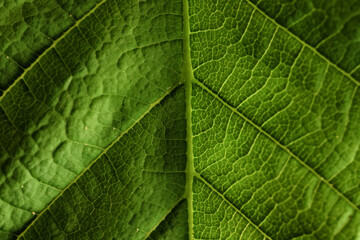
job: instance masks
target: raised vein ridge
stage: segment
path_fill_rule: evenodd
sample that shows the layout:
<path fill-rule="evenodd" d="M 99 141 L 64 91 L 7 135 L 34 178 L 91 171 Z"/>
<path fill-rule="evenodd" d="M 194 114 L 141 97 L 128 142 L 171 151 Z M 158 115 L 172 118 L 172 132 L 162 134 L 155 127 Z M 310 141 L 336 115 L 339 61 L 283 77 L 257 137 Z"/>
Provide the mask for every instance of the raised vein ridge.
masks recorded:
<path fill-rule="evenodd" d="M 194 239 L 193 228 L 193 189 L 192 189 L 194 170 L 193 157 L 192 140 L 193 136 L 192 131 L 192 124 L 191 113 L 192 109 L 191 104 L 192 81 L 193 75 L 193 71 L 191 63 L 190 52 L 190 34 L 189 11 L 188 0 L 183 0 L 183 64 L 183 80 L 185 83 L 186 105 L 186 130 L 187 152 L 186 177 L 185 198 L 187 198 L 188 208 L 188 218 L 189 240 Z"/>
<path fill-rule="evenodd" d="M 163 216 L 154 226 L 146 235 L 144 238 L 145 239 L 149 239 L 150 236 L 159 226 L 166 218 L 168 216 L 169 216 L 174 209 L 179 205 L 180 205 L 181 201 L 185 199 L 182 197 L 178 199 L 179 200 L 175 202 L 175 203 Z"/>
<path fill-rule="evenodd" d="M 347 72 L 322 54 L 316 49 L 312 46 L 310 45 L 290 31 L 288 29 L 277 22 L 263 11 L 260 9 L 253 3 L 249 0 L 246 0 L 250 6 L 251 6 L 255 9 L 266 18 L 277 26 L 281 28 L 283 30 L 302 44 L 310 49 L 325 61 L 336 69 L 357 85 L 360 85 L 360 82 L 352 77 L 351 75 L 352 74 Z"/>
<path fill-rule="evenodd" d="M 253 225 L 256 230 L 257 230 L 268 239 L 271 239 L 265 232 L 261 230 L 259 226 L 257 225 L 249 218 L 243 213 L 242 213 L 240 209 L 239 209 L 235 206 L 220 192 L 215 188 L 205 179 L 198 173 L 196 172 L 194 175 L 210 188 L 213 191 L 219 196 L 228 204 L 238 213 L 243 217 L 252 225 Z"/>
<path fill-rule="evenodd" d="M 21 234 L 19 234 L 17 239 L 19 239 L 24 236 L 28 229 L 30 229 L 34 224 L 44 213 L 45 212 L 50 209 L 50 208 L 63 194 L 70 186 L 77 182 L 77 180 L 83 176 L 85 172 L 89 170 L 97 161 L 99 159 L 116 143 L 127 133 L 156 106 L 167 96 L 175 89 L 179 86 L 178 85 L 177 83 L 175 86 L 170 89 L 162 96 L 156 101 L 150 105 L 148 109 L 140 116 L 138 120 L 134 121 L 130 127 L 123 132 L 109 145 L 85 168 L 83 170 L 80 174 L 63 189 L 39 214 L 27 227 Z M 179 202 L 181 201 L 180 199 Z"/>
<path fill-rule="evenodd" d="M 313 174 L 321 181 L 323 182 L 330 188 L 338 195 L 342 198 L 353 208 L 358 212 L 360 212 L 360 209 L 349 199 L 342 193 L 331 184 L 330 185 L 329 181 L 322 176 L 313 169 L 302 160 L 289 149 L 273 137 L 259 126 L 252 121 L 240 112 L 234 107 L 232 106 L 203 84 L 196 79 L 194 77 L 193 81 L 200 87 L 217 99 L 228 108 L 233 112 L 238 115 L 250 124 L 267 137 L 277 145 L 284 150 L 292 157 L 295 159 L 303 166 Z"/>
<path fill-rule="evenodd" d="M 62 40 L 64 38 L 75 28 L 85 19 L 93 13 L 94 13 L 96 9 L 107 1 L 108 0 L 102 0 L 102 1 L 98 3 L 84 15 L 78 20 L 76 21 L 74 25 L 73 25 L 59 37 L 41 54 L 38 57 L 30 66 L 26 68 L 20 76 L 5 90 L 0 98 L 0 101 L 4 98 L 9 91 L 22 79 L 23 79 L 27 72 L 31 70 L 47 53 L 48 52 L 56 46 L 58 42 Z"/>

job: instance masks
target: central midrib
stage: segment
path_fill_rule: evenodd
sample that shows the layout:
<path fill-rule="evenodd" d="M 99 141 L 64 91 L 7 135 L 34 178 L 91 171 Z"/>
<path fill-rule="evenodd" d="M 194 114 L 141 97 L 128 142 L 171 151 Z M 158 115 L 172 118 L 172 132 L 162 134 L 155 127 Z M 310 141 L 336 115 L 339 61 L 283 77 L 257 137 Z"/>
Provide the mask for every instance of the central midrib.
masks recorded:
<path fill-rule="evenodd" d="M 193 73 L 191 64 L 190 53 L 190 34 L 189 15 L 189 11 L 188 0 L 183 0 L 183 67 L 182 76 L 185 83 L 186 99 L 186 130 L 187 152 L 186 177 L 185 195 L 187 199 L 188 206 L 188 231 L 190 240 L 194 239 L 193 232 L 193 192 L 192 188 L 194 172 L 193 157 L 192 139 L 193 137 L 192 133 L 191 106 L 191 97 L 192 85 Z"/>

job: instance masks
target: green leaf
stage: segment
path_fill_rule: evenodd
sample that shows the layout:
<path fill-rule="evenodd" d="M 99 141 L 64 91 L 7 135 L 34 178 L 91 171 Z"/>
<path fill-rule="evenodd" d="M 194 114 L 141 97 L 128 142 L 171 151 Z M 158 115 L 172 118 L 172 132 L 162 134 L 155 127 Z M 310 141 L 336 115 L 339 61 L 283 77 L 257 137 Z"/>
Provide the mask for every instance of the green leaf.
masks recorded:
<path fill-rule="evenodd" d="M 48 0 L 17 1 L 5 0 L 0 5 L 0 136 L 0 239 L 304 239 L 360 239 L 360 31 L 359 0 L 285 0 L 281 1 L 129 0 L 76 1 Z"/>

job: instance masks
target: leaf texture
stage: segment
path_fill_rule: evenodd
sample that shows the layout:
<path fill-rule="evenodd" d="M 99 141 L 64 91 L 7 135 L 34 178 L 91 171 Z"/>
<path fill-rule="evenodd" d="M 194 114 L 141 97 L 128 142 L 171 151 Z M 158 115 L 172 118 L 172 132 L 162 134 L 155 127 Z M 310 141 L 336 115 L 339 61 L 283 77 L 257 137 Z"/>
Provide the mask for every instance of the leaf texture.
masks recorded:
<path fill-rule="evenodd" d="M 139 0 L 65 1 L 53 0 L 5 1 L 0 6 L 0 86 L 2 93 L 0 101 L 1 134 L 0 163 L 0 239 L 304 239 L 360 239 L 360 47 L 359 42 L 360 4 L 359 0 L 339 1 L 296 0 L 272 1 Z"/>

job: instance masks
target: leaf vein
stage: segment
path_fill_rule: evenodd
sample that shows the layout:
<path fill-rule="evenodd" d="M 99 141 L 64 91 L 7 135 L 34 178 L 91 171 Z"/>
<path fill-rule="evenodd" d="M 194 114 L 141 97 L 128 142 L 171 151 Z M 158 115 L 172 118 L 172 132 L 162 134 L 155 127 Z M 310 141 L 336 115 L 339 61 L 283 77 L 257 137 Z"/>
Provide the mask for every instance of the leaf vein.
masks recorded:
<path fill-rule="evenodd" d="M 265 232 L 261 230 L 259 226 L 258 226 L 249 218 L 243 213 L 242 213 L 240 209 L 239 209 L 235 206 L 221 193 L 216 189 L 205 179 L 199 174 L 195 172 L 194 175 L 196 177 L 200 180 L 213 191 L 219 196 L 223 199 L 223 201 L 230 205 L 230 206 L 250 223 L 264 236 L 270 239 L 271 239 Z"/>
<path fill-rule="evenodd" d="M 256 124 L 244 115 L 237 110 L 239 109 L 237 109 L 218 96 L 218 95 L 208 88 L 202 83 L 195 79 L 192 81 L 196 83 L 196 84 L 222 103 L 223 104 L 242 118 L 247 122 L 250 124 L 280 147 L 296 160 L 309 171 L 322 181 L 338 195 L 346 201 L 353 208 L 360 213 L 360 209 L 349 199 L 342 193 L 331 184 L 330 185 L 329 181 L 322 176 L 313 169 L 302 160 L 287 147 L 282 144 L 268 133 L 264 130 L 263 131 L 262 127 Z"/>
<path fill-rule="evenodd" d="M 86 167 L 83 170 L 80 174 L 63 189 L 61 191 L 42 211 L 27 227 L 19 236 L 18 234 L 18 239 L 19 239 L 24 236 L 24 235 L 35 223 L 42 215 L 43 214 L 61 197 L 66 190 L 80 179 L 88 170 L 91 172 L 91 166 L 95 164 L 97 161 L 99 159 L 116 143 L 126 134 L 142 119 L 156 106 L 167 96 L 176 88 L 179 87 L 177 83 L 173 88 L 169 89 L 165 94 L 156 101 L 150 105 L 148 109 L 140 116 L 138 120 L 134 122 L 131 126 L 122 133 L 107 147 Z"/>
<path fill-rule="evenodd" d="M 108 0 L 102 0 L 101 2 L 97 4 L 91 9 L 81 18 L 72 25 L 68 30 L 63 33 L 60 37 L 53 41 L 53 43 L 41 54 L 38 57 L 30 66 L 26 68 L 22 74 L 3 92 L 3 94 L 0 98 L 0 102 L 9 91 L 22 79 L 23 79 L 27 72 L 31 70 L 47 53 L 57 45 L 57 43 L 63 39 L 76 27 L 85 19 L 92 14 L 93 14 L 96 9 L 107 1 Z"/>
<path fill-rule="evenodd" d="M 360 82 L 355 79 L 347 72 L 329 59 L 321 53 L 315 48 L 297 36 L 288 29 L 277 22 L 263 11 L 264 10 L 259 9 L 256 5 L 249 0 L 246 0 L 250 6 L 254 8 L 261 14 L 268 19 L 274 24 L 279 27 L 287 33 L 292 37 L 294 38 L 303 45 L 310 49 L 325 61 L 336 69 L 344 75 L 351 81 L 357 85 L 360 85 Z"/>

